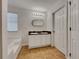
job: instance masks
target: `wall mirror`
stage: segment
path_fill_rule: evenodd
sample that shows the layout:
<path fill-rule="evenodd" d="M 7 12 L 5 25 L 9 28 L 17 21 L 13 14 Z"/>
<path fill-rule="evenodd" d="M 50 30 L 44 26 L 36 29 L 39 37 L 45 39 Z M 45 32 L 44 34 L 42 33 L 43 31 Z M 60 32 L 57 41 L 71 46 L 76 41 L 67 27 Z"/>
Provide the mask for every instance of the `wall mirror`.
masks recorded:
<path fill-rule="evenodd" d="M 32 26 L 41 27 L 45 26 L 44 25 L 44 20 L 40 19 L 34 19 L 36 20 L 32 20 Z"/>

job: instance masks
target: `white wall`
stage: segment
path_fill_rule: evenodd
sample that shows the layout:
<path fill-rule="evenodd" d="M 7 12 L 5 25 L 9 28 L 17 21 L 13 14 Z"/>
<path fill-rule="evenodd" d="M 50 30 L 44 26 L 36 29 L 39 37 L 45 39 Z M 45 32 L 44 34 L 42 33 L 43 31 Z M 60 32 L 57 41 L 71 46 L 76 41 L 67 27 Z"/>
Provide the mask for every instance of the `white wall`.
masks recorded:
<path fill-rule="evenodd" d="M 47 12 L 45 12 L 46 17 L 45 17 L 44 21 L 45 25 L 42 27 L 34 27 L 32 26 L 32 22 L 33 18 L 32 17 L 32 12 L 34 11 L 27 9 L 23 9 L 21 8 L 19 9 L 15 7 L 11 7 L 9 10 L 9 11 L 17 13 L 19 17 L 19 23 L 18 21 L 19 25 L 19 31 L 17 32 L 7 32 L 9 33 L 9 37 L 7 38 L 13 38 L 11 37 L 18 38 L 22 37 L 23 41 L 22 39 L 22 43 L 25 45 L 26 44 L 27 46 L 28 42 L 28 31 L 46 31 L 47 30 L 52 32 L 52 41 L 53 43 L 52 42 L 52 46 L 54 42 L 53 42 L 53 24 L 51 23 L 53 23 L 52 19 L 53 21 L 52 13 L 61 7 L 65 2 L 65 1 L 60 2 L 62 1 L 59 2 L 53 6 L 52 5 L 52 9 Z"/>
<path fill-rule="evenodd" d="M 22 23 L 23 27 L 22 32 L 23 41 L 24 45 L 26 42 L 28 45 L 28 36 L 29 38 L 28 33 L 30 31 L 46 31 L 47 29 L 47 20 L 45 16 L 44 23 L 45 23 L 43 27 L 36 27 L 32 26 L 32 22 L 33 18 L 32 17 L 32 12 L 34 11 L 30 10 L 26 9 L 28 10 L 23 10 L 23 16 L 22 14 L 23 18 L 23 25 Z M 45 14 L 46 14 L 46 13 L 45 12 Z"/>
<path fill-rule="evenodd" d="M 28 32 L 31 31 L 46 31 L 47 29 L 47 20 L 46 16 L 47 18 L 46 12 L 44 12 L 45 16 L 44 22 L 44 26 L 42 27 L 34 27 L 32 26 L 32 22 L 33 18 L 32 17 L 32 12 L 34 11 L 27 9 L 17 8 L 13 6 L 9 6 L 9 10 L 8 8 L 9 12 L 13 12 L 18 14 L 18 22 L 19 26 L 18 24 L 19 31 L 15 32 L 8 32 L 8 39 L 16 38 L 20 38 L 21 36 L 22 40 L 22 44 L 24 45 L 28 45 Z"/>
<path fill-rule="evenodd" d="M 9 44 L 15 39 L 21 39 L 22 37 L 21 35 L 22 31 L 21 33 L 22 22 L 21 24 L 22 20 L 22 17 L 21 19 L 22 13 L 20 9 L 13 6 L 8 6 L 8 12 L 16 13 L 18 16 L 18 31 L 14 32 L 9 32 L 8 30 L 8 44 Z"/>
<path fill-rule="evenodd" d="M 65 0 L 62 1 L 60 1 L 54 5 L 52 7 L 48 12 L 47 23 L 48 21 L 47 26 L 47 30 L 53 31 L 52 30 L 52 24 L 53 20 L 52 22 L 53 18 L 52 16 L 54 16 L 52 14 L 57 10 L 63 6 L 66 2 Z"/>

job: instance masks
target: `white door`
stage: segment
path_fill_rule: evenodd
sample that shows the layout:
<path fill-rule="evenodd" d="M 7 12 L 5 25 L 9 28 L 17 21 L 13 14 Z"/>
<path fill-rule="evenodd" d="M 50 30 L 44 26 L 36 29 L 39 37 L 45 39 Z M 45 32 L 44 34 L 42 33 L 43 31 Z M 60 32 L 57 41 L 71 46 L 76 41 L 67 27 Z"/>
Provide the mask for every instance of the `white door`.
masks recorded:
<path fill-rule="evenodd" d="M 55 34 L 54 37 L 55 35 L 54 39 L 56 48 L 57 48 L 63 53 L 66 55 L 67 51 L 67 9 L 65 5 L 64 7 L 57 11 L 54 16 L 55 18 L 54 22 L 55 20 Z"/>
<path fill-rule="evenodd" d="M 79 59 L 79 0 L 72 0 L 71 11 L 71 29 L 72 27 L 71 34 L 71 59 Z"/>

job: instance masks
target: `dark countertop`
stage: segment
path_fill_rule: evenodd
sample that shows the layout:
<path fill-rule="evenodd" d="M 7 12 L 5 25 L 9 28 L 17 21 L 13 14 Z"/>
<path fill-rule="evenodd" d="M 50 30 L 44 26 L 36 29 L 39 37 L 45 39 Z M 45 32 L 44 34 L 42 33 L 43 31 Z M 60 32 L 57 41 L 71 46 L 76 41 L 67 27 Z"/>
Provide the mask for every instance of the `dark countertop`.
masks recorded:
<path fill-rule="evenodd" d="M 51 31 L 29 31 L 28 34 L 31 35 L 46 35 L 51 34 Z"/>

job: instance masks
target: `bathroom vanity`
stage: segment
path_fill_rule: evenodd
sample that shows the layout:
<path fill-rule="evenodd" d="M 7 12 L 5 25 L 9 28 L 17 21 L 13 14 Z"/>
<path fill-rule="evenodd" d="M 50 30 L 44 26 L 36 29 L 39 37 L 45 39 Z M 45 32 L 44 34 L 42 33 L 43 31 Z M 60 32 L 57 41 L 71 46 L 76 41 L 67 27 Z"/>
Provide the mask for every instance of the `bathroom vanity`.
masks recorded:
<path fill-rule="evenodd" d="M 50 41 L 51 43 L 51 32 L 49 31 L 29 31 L 29 48 L 35 48 L 47 46 L 51 44 Z"/>

